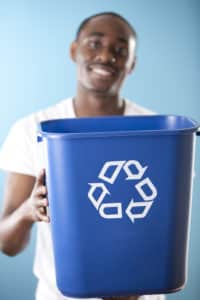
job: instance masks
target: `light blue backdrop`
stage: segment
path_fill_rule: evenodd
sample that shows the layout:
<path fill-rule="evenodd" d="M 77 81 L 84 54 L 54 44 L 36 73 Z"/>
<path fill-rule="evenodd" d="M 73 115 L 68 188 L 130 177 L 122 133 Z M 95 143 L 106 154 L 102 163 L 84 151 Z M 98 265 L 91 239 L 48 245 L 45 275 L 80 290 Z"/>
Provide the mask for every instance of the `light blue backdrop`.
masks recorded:
<path fill-rule="evenodd" d="M 138 63 L 135 72 L 128 80 L 123 89 L 124 96 L 133 99 L 140 104 L 161 113 L 183 114 L 200 121 L 199 89 L 200 69 L 200 61 L 199 57 L 200 49 L 200 2 L 196 0 L 132 0 L 115 0 L 87 1 L 77 0 L 69 1 L 65 0 L 49 1 L 42 0 L 28 1 L 0 0 L 0 97 L 1 101 L 0 110 L 1 127 L 0 132 L 0 143 L 3 141 L 11 124 L 18 118 L 38 109 L 54 103 L 63 98 L 74 94 L 76 84 L 75 75 L 75 67 L 69 58 L 69 44 L 73 40 L 77 27 L 81 20 L 93 13 L 110 10 L 123 14 L 135 27 L 139 36 Z M 34 229 L 31 243 L 25 252 L 13 258 L 8 258 L 0 253 L 0 300 L 18 299 L 23 300 L 32 300 L 36 281 L 31 274 L 32 262 L 34 253 L 35 233 Z M 196 300 L 200 299 L 200 261 L 199 257 L 200 251 L 199 231 L 200 225 L 199 215 L 200 207 L 200 141 L 197 142 L 196 175 L 194 187 L 190 247 L 189 264 L 189 276 L 187 285 L 184 291 L 168 296 L 168 299 Z M 2 192 L 3 180 L 2 172 L 0 178 L 0 192 Z"/>

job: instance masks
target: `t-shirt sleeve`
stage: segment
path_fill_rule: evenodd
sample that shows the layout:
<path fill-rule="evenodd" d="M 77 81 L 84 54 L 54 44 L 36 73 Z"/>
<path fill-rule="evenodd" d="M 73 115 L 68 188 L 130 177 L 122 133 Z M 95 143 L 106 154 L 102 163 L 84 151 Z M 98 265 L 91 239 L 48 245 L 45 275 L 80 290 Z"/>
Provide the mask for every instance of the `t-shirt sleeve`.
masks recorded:
<path fill-rule="evenodd" d="M 34 157 L 34 139 L 36 139 L 36 133 L 33 137 L 31 133 L 35 131 L 31 127 L 29 123 L 23 120 L 20 120 L 13 125 L 10 130 L 7 137 L 4 142 L 0 149 L 0 169 L 8 171 L 35 176 Z"/>

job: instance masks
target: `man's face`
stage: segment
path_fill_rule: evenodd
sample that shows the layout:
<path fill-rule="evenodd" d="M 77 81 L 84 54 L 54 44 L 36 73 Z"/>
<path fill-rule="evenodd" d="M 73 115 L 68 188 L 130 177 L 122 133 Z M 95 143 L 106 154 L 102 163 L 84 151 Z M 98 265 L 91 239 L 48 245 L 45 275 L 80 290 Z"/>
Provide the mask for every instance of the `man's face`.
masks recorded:
<path fill-rule="evenodd" d="M 123 21 L 116 17 L 108 16 L 98 16 L 91 20 L 82 30 L 77 41 L 73 42 L 71 49 L 71 55 L 73 59 L 77 64 L 78 80 L 79 84 L 84 88 L 91 91 L 108 95 L 116 95 L 119 91 L 124 79 L 128 73 L 130 73 L 133 68 L 135 60 L 135 40 L 131 31 L 127 25 Z"/>

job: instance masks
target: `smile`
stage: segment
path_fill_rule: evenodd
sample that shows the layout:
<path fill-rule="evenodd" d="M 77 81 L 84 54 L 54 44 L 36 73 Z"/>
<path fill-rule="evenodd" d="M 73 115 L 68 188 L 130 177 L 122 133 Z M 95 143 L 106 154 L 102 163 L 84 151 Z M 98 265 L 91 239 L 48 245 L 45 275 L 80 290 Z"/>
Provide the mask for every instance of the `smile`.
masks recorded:
<path fill-rule="evenodd" d="M 98 75 L 102 77 L 106 77 L 105 78 L 114 76 L 116 73 L 116 71 L 112 68 L 108 66 L 98 65 L 99 66 L 95 65 L 93 66 L 92 67 L 91 65 L 90 70 L 93 72 Z"/>

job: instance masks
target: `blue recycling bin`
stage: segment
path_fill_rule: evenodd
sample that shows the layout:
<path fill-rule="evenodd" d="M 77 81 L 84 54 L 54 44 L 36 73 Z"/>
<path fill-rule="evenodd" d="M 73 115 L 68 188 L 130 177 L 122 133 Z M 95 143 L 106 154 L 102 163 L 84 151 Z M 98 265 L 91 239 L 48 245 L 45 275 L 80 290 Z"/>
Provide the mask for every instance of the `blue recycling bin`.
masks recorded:
<path fill-rule="evenodd" d="M 63 295 L 74 297 L 102 297 L 175 292 L 183 288 L 186 282 L 187 270 L 188 244 L 195 143 L 198 127 L 196 122 L 183 116 L 165 115 L 155 115 L 151 116 L 104 117 L 50 120 L 40 123 L 40 131 L 44 145 L 47 164 L 46 169 L 47 183 L 56 273 L 57 286 Z"/>

